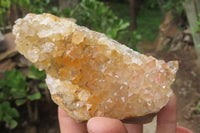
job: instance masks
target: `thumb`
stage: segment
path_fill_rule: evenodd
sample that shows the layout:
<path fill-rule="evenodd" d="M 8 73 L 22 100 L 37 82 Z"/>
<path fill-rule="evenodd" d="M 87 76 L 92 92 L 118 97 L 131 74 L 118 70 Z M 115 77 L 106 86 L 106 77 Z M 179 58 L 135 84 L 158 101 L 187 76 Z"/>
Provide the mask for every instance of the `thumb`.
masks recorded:
<path fill-rule="evenodd" d="M 87 124 L 88 132 L 91 133 L 127 133 L 127 130 L 124 125 L 120 120 L 112 119 L 113 118 L 99 117 L 93 117 L 95 118 L 91 118 L 88 122 Z"/>

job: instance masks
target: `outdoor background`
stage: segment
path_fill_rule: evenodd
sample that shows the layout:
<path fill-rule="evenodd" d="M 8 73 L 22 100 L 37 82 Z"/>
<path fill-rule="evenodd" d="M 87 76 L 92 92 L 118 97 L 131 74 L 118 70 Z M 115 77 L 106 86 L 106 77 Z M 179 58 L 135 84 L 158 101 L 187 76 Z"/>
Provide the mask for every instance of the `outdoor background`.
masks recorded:
<path fill-rule="evenodd" d="M 141 53 L 153 56 L 166 61 L 175 60 L 179 60 L 179 69 L 177 73 L 176 80 L 172 86 L 172 88 L 178 99 L 178 125 L 186 127 L 190 129 L 195 133 L 200 132 L 200 42 L 200 0 L 0 0 L 0 133 L 59 133 L 59 127 L 57 117 L 57 106 L 51 100 L 49 92 L 45 83 L 45 72 L 37 69 L 21 55 L 15 49 L 14 37 L 11 32 L 16 19 L 23 17 L 28 13 L 35 13 L 40 14 L 46 12 L 62 17 L 74 18 L 77 24 L 88 27 L 90 29 L 104 33 L 109 37 L 114 39 Z"/>

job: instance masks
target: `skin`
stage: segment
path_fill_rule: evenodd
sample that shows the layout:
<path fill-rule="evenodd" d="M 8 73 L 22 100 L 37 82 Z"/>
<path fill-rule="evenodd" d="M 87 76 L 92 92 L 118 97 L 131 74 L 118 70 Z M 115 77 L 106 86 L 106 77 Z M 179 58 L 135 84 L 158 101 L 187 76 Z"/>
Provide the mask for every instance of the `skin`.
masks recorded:
<path fill-rule="evenodd" d="M 143 131 L 143 125 L 131 124 L 127 124 L 123 123 L 119 120 L 110 118 L 102 117 L 95 117 L 90 119 L 87 124 L 80 124 L 78 123 L 69 116 L 64 110 L 59 107 L 58 110 L 58 114 L 60 127 L 61 133 L 88 133 L 86 132 L 93 133 L 142 133 Z M 176 133 L 177 113 L 177 103 L 175 95 L 172 95 L 169 102 L 168 103 L 165 107 L 163 107 L 157 115 L 157 124 L 156 133 Z"/>

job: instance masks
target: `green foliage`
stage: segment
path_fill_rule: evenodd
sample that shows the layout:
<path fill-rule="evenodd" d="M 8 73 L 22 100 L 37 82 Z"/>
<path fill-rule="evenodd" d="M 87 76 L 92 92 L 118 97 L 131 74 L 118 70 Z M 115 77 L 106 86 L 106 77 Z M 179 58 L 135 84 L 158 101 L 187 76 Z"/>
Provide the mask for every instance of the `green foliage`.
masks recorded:
<path fill-rule="evenodd" d="M 95 0 L 83 0 L 77 5 L 75 9 L 70 9 L 68 8 L 61 11 L 57 7 L 52 4 L 51 0 L 33 0 L 35 1 L 29 0 L 14 0 L 14 4 L 18 7 L 25 9 L 29 12 L 38 13 L 48 12 L 55 15 L 59 16 L 68 17 L 72 17 L 76 19 L 78 24 L 81 25 L 88 27 L 93 30 L 104 33 L 109 37 L 119 41 L 120 39 L 118 38 L 120 38 L 119 34 L 128 28 L 130 24 L 129 19 L 121 19 L 121 16 L 120 18 L 116 15 L 113 12 L 110 8 L 110 7 L 105 5 L 105 3 Z M 30 74 L 29 77 L 35 79 L 34 75 Z M 130 35 L 125 35 L 125 37 L 127 36 L 131 36 L 131 34 L 127 33 Z M 12 0 L 8 0 L 6 1 L 10 1 Z"/>
<path fill-rule="evenodd" d="M 136 46 L 136 44 L 138 44 L 142 37 L 141 36 L 137 31 L 133 31 L 131 35 L 130 43 L 127 45 L 134 50 L 139 51 L 140 51 Z"/>
<path fill-rule="evenodd" d="M 3 25 L 3 21 L 6 21 L 5 14 L 8 8 L 10 8 L 11 4 L 11 0 L 0 0 L 0 26 Z"/>
<path fill-rule="evenodd" d="M 48 8 L 49 9 L 51 10 L 52 6 L 50 6 L 50 0 L 34 0 L 32 3 L 31 7 L 30 5 L 30 12 L 36 13 L 39 14 L 46 12 L 48 12 Z"/>
<path fill-rule="evenodd" d="M 199 13 L 196 24 L 196 27 L 193 28 L 194 34 L 198 32 L 199 34 L 200 32 L 200 15 Z"/>
<path fill-rule="evenodd" d="M 141 42 L 142 41 L 144 42 L 153 41 L 155 40 L 158 34 L 159 30 L 159 26 L 162 22 L 162 18 L 163 18 L 160 8 L 158 8 L 157 0 L 150 1 L 148 0 L 149 1 L 144 1 L 141 6 L 137 16 L 137 28 L 136 32 L 140 37 L 141 35 L 141 39 L 134 41 L 137 43 Z M 121 16 L 119 17 L 126 21 L 130 21 L 129 10 L 129 5 L 120 3 L 110 3 L 111 8 L 113 11 L 113 12 L 117 13 L 117 16 Z M 133 33 L 128 31 L 125 34 L 124 31 L 120 33 L 121 38 L 118 40 L 121 40 L 129 46 L 131 46 L 132 43 L 130 42 L 135 42 L 130 39 L 133 39 L 132 36 Z M 136 47 L 134 46 L 132 46 L 132 47 Z"/>
<path fill-rule="evenodd" d="M 63 9 L 61 15 L 63 17 L 73 17 L 76 10 L 77 10 L 78 6 L 75 6 L 77 7 L 73 10 L 69 8 Z"/>
<path fill-rule="evenodd" d="M 20 116 L 19 115 L 18 111 L 14 108 L 12 108 L 9 102 L 5 101 L 1 103 L 0 104 L 0 122 L 5 122 L 8 126 L 10 129 L 14 129 L 18 124 L 16 120 L 14 119 Z"/>
<path fill-rule="evenodd" d="M 200 114 L 200 101 L 199 99 L 198 103 L 197 107 L 198 106 L 197 110 Z"/>
<path fill-rule="evenodd" d="M 45 70 L 40 71 L 33 65 L 29 67 L 29 71 L 28 78 L 39 80 L 40 80 L 44 81 L 46 77 L 46 75 Z"/>
<path fill-rule="evenodd" d="M 129 5 L 125 3 L 119 3 L 113 2 L 111 3 L 110 1 L 109 6 L 110 8 L 115 14 L 117 16 L 125 21 L 129 22 L 130 20 L 130 16 L 129 13 L 130 15 Z"/>
<path fill-rule="evenodd" d="M 8 12 L 10 12 L 9 10 L 12 4 L 13 4 L 19 7 L 23 7 L 23 11 L 25 9 L 29 9 L 31 6 L 32 5 L 30 0 L 0 0 L 0 26 L 4 26 L 9 25 L 8 18 L 9 17 L 5 14 Z"/>
<path fill-rule="evenodd" d="M 14 4 L 21 6 L 19 7 L 29 8 L 31 4 L 31 1 L 29 0 L 13 0 Z"/>
<path fill-rule="evenodd" d="M 163 7 L 166 11 L 173 10 L 177 13 L 180 14 L 184 11 L 182 4 L 184 1 L 188 1 L 186 0 L 169 0 L 163 4 Z"/>
<path fill-rule="evenodd" d="M 158 34 L 159 30 L 159 26 L 162 22 L 162 15 L 160 10 L 158 9 L 151 9 L 151 11 L 150 11 L 147 9 L 141 9 L 138 15 L 137 20 L 138 27 L 137 29 L 137 33 L 141 35 L 141 40 L 145 42 L 150 41 L 154 41 L 156 38 Z"/>
<path fill-rule="evenodd" d="M 119 32 L 123 30 L 126 30 L 127 28 L 130 24 L 128 21 L 126 23 L 124 20 L 117 17 L 108 6 L 105 6 L 105 4 L 96 0 L 82 0 L 82 1 L 74 10 L 74 11 L 67 9 L 62 12 L 67 14 L 63 16 L 69 17 L 73 17 L 77 19 L 77 23 L 80 25 L 83 25 L 87 27 L 91 27 L 89 28 L 92 29 L 96 31 L 105 33 L 108 36 L 114 39 L 117 39 Z M 70 16 L 67 16 L 68 15 Z"/>
<path fill-rule="evenodd" d="M 9 0 L 1 0 L 0 3 L 2 8 L 9 8 L 11 5 L 11 1 Z"/>
<path fill-rule="evenodd" d="M 39 88 L 44 89 L 48 88 L 47 87 L 46 83 L 42 82 L 43 83 L 39 83 L 38 87 L 39 85 Z"/>
<path fill-rule="evenodd" d="M 0 89 L 1 93 L 0 97 L 0 101 L 3 101 L 14 100 L 17 106 L 19 106 L 25 103 L 27 99 L 28 100 L 32 100 L 31 101 L 40 99 L 41 97 L 40 92 L 31 93 L 27 83 L 26 78 L 22 73 L 20 70 L 13 69 L 10 71 L 6 71 L 4 74 L 6 79 L 0 80 Z M 41 75 L 37 74 L 40 76 L 36 77 L 37 76 L 33 77 L 38 79 L 41 78 Z"/>
<path fill-rule="evenodd" d="M 27 79 L 20 70 L 15 69 L 11 69 L 13 70 L 7 71 L 4 73 L 5 79 L 0 80 L 0 122 L 4 122 L 9 125 L 9 128 L 12 129 L 16 127 L 18 123 L 17 122 L 17 121 L 13 119 L 20 116 L 18 112 L 17 107 L 20 106 L 24 105 L 28 101 L 33 101 L 41 99 L 41 95 L 40 91 L 34 91 L 31 89 L 29 88 L 33 87 L 28 85 Z M 32 65 L 29 69 L 29 73 L 28 78 L 36 80 L 42 80 L 42 82 L 40 84 L 41 88 L 45 88 L 46 87 L 44 84 L 45 75 L 45 71 L 40 71 L 33 66 Z M 11 107 L 11 103 L 15 103 L 15 107 Z M 5 105 L 6 107 L 8 109 L 5 109 Z"/>
<path fill-rule="evenodd" d="M 31 101 L 37 100 L 41 98 L 41 96 L 40 92 L 37 92 L 28 96 L 26 97 Z"/>
<path fill-rule="evenodd" d="M 48 12 L 55 15 L 59 15 L 60 13 L 59 9 L 51 3 L 51 0 L 0 0 L 0 26 L 4 26 L 9 25 L 9 21 L 8 19 L 7 12 L 11 12 L 9 10 L 12 4 L 16 6 L 20 13 L 21 11 L 23 15 L 28 12 L 30 12 L 40 14 L 46 12 Z M 21 15 L 22 14 L 18 14 L 20 17 L 24 17 L 19 15 Z"/>
<path fill-rule="evenodd" d="M 0 89 L 1 93 L 0 97 L 0 101 L 5 100 L 17 99 L 25 97 L 26 94 L 28 90 L 27 87 L 26 79 L 24 75 L 23 76 L 22 72 L 15 69 L 10 70 L 12 71 L 7 71 L 4 73 L 5 77 L 5 79 L 1 80 L 0 81 Z"/>
<path fill-rule="evenodd" d="M 52 8 L 51 6 L 51 8 L 48 12 L 55 15 L 59 16 L 60 15 L 60 11 L 58 7 L 53 6 Z"/>
<path fill-rule="evenodd" d="M 150 9 L 158 9 L 159 8 L 158 1 L 159 0 L 146 0 L 148 1 L 144 1 L 143 5 L 142 3 L 143 8 Z"/>

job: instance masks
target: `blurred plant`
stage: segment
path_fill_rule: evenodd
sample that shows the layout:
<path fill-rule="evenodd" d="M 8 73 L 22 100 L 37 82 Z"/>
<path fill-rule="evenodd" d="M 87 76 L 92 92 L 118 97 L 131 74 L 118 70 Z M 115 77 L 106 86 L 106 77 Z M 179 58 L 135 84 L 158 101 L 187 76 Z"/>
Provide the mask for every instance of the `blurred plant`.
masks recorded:
<path fill-rule="evenodd" d="M 48 12 L 55 15 L 59 15 L 60 13 L 59 9 L 57 8 L 59 7 L 53 6 L 55 5 L 51 3 L 51 0 L 36 0 L 32 1 L 32 2 L 30 6 L 30 12 L 36 13 L 39 14 L 46 12 Z"/>
<path fill-rule="evenodd" d="M 41 93 L 39 89 L 40 88 L 46 88 L 46 85 L 44 85 L 45 73 L 44 71 L 39 72 L 41 71 L 37 70 L 33 65 L 29 69 L 29 74 L 27 79 L 20 70 L 14 69 L 7 71 L 4 73 L 5 79 L 0 80 L 0 122 L 5 122 L 11 130 L 17 126 L 17 121 L 13 118 L 19 117 L 18 108 L 19 106 L 26 105 L 28 114 L 30 121 L 34 122 L 37 121 L 38 117 L 38 113 L 37 100 L 41 100 Z M 34 79 L 33 82 L 36 80 L 41 80 L 39 85 L 31 83 L 30 81 L 28 82 L 29 79 Z M 6 105 L 7 109 L 4 109 Z M 33 104 L 34 106 L 34 112 L 33 109 Z M 14 105 L 13 106 L 13 107 L 10 106 Z M 16 104 L 11 104 L 14 103 Z"/>
<path fill-rule="evenodd" d="M 117 39 L 118 33 L 123 30 L 126 30 L 127 28 L 130 24 L 129 22 L 123 22 L 125 21 L 119 18 L 113 13 L 111 9 L 102 2 L 95 0 L 82 0 L 81 2 L 74 10 L 66 9 L 62 12 L 65 17 L 73 17 L 77 19 L 77 23 L 80 25 L 83 25 L 90 28 L 91 29 L 96 31 L 105 33 L 108 37 L 110 37 L 114 39 Z"/>
<path fill-rule="evenodd" d="M 19 6 L 27 9 L 28 8 L 31 6 L 31 1 L 29 0 L 11 0 L 9 1 L 13 1 L 14 4 L 19 5 Z"/>
<path fill-rule="evenodd" d="M 76 10 L 77 10 L 78 6 L 78 4 L 74 10 L 73 10 L 69 8 L 63 9 L 61 12 L 60 16 L 65 17 L 73 17 Z"/>
<path fill-rule="evenodd" d="M 184 10 L 182 3 L 185 1 L 188 1 L 186 0 L 170 0 L 166 1 L 163 5 L 163 7 L 165 11 L 174 10 L 176 13 L 181 14 Z"/>
<path fill-rule="evenodd" d="M 143 8 L 151 9 L 155 9 L 159 8 L 158 0 L 146 0 L 148 1 L 144 1 L 143 5 L 142 3 Z"/>
<path fill-rule="evenodd" d="M 45 70 L 40 71 L 33 65 L 29 67 L 29 72 L 28 77 L 30 80 L 31 78 L 33 83 L 33 87 L 34 85 L 36 89 L 37 87 L 41 93 L 42 94 L 47 98 L 44 100 L 49 101 L 50 101 L 50 97 L 49 92 L 47 88 L 47 86 L 45 82 L 46 75 Z"/>
<path fill-rule="evenodd" d="M 33 65 L 29 67 L 29 71 L 28 78 L 37 80 L 41 80 L 44 81 L 46 77 L 45 71 L 44 70 L 40 71 Z"/>
<path fill-rule="evenodd" d="M 200 114 L 200 101 L 199 99 L 198 103 L 197 107 L 198 106 L 197 110 Z"/>
<path fill-rule="evenodd" d="M 200 100 L 199 98 L 197 105 L 197 113 L 200 114 Z M 197 125 L 200 126 L 200 123 Z"/>
<path fill-rule="evenodd" d="M 0 26 L 3 26 L 4 27 L 9 25 L 13 23 L 14 22 L 9 22 L 14 20 L 10 20 L 9 21 L 10 17 L 16 17 L 16 16 L 13 16 L 13 13 L 12 10 L 16 13 L 14 14 L 15 15 L 16 15 L 17 12 L 16 7 L 17 6 L 22 14 L 25 15 L 25 14 L 29 9 L 31 6 L 32 5 L 30 0 L 0 0 Z M 16 8 L 12 9 L 11 8 L 15 7 Z"/>
<path fill-rule="evenodd" d="M 51 9 L 49 8 L 48 7 L 50 3 L 50 0 L 35 0 L 32 2 L 32 6 L 31 4 L 30 7 L 31 12 L 40 14 L 41 13 L 47 12 L 46 11 L 47 9 Z"/>
<path fill-rule="evenodd" d="M 193 32 L 194 30 L 194 33 L 198 33 L 196 32 L 200 33 L 200 15 L 199 13 L 196 24 L 196 27 L 192 28 Z"/>
<path fill-rule="evenodd" d="M 19 7 L 22 12 L 23 16 L 24 16 L 26 12 L 40 13 L 47 12 L 58 16 L 71 17 L 76 18 L 79 25 L 83 25 L 93 30 L 104 33 L 109 37 L 118 40 L 119 38 L 119 33 L 122 31 L 127 29 L 130 24 L 129 20 L 124 21 L 126 20 L 121 19 L 113 13 L 111 9 L 102 2 L 95 0 L 82 0 L 80 4 L 77 5 L 75 9 L 70 9 L 68 8 L 61 11 L 57 7 L 52 4 L 52 0 L 33 0 L 35 1 L 29 0 L 2 0 L 0 1 L 5 1 L 4 7 L 5 7 L 3 11 L 1 16 L 5 16 L 6 10 L 8 10 L 9 7 L 10 9 L 11 4 L 15 4 L 18 8 Z M 2 17 L 3 21 L 5 21 L 5 17 Z M 0 11 L 1 13 L 1 9 L 0 7 Z M 13 1 L 13 3 L 10 2 Z M 25 13 L 23 12 L 26 11 Z"/>
<path fill-rule="evenodd" d="M 14 129 L 18 124 L 16 120 L 14 119 L 18 117 L 19 117 L 19 112 L 15 109 L 17 108 L 12 108 L 9 102 L 5 101 L 1 103 L 0 104 L 0 122 L 5 122 L 7 127 L 11 129 Z"/>
<path fill-rule="evenodd" d="M 18 17 L 22 17 L 26 15 L 26 14 L 30 12 L 40 14 L 46 12 L 48 12 L 55 15 L 59 15 L 60 13 L 59 9 L 53 3 L 52 4 L 53 0 L 0 0 L 0 26 L 6 27 L 4 26 L 12 25 L 14 20 L 9 20 L 12 19 L 17 19 Z"/>
<path fill-rule="evenodd" d="M 6 24 L 5 20 L 6 22 L 7 20 L 7 18 L 5 18 L 5 15 L 8 8 L 10 8 L 11 4 L 11 0 L 0 0 L 0 26 L 5 26 Z"/>
<path fill-rule="evenodd" d="M 141 41 L 142 37 L 137 31 L 133 31 L 131 35 L 130 43 L 127 45 L 134 50 L 139 51 L 140 51 L 138 47 L 135 45 L 137 44 Z"/>
<path fill-rule="evenodd" d="M 10 100 L 14 100 L 17 106 L 19 106 L 25 103 L 26 101 L 26 96 L 28 99 L 29 95 L 28 94 L 29 90 L 28 85 L 26 81 L 26 77 L 23 75 L 21 71 L 14 69 L 10 70 L 12 71 L 6 71 L 4 74 L 6 79 L 0 80 L 0 87 L 1 91 L 0 100 L 3 101 Z"/>

